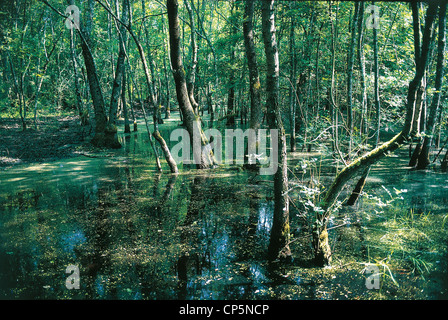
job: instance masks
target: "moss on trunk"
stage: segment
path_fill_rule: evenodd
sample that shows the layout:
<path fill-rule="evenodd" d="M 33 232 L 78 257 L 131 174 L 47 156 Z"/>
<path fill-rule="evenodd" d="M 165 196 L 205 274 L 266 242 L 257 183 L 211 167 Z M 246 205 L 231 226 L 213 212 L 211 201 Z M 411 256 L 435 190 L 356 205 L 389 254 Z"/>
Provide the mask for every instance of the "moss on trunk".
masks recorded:
<path fill-rule="evenodd" d="M 326 227 L 321 230 L 317 230 L 313 234 L 314 259 L 314 263 L 318 266 L 323 267 L 331 264 L 331 254 L 332 256 L 330 245 L 329 246 L 328 233 Z"/>

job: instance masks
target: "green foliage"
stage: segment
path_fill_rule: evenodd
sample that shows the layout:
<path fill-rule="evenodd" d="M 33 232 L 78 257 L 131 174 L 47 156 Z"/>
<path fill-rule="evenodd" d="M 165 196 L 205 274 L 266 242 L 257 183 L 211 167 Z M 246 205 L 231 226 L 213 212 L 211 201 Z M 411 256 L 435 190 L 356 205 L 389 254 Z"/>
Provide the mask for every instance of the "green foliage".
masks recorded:
<path fill-rule="evenodd" d="M 418 213 L 414 210 L 402 206 L 400 202 L 405 201 L 402 194 L 407 193 L 406 189 L 391 191 L 382 186 L 386 193 L 386 197 L 367 195 L 367 206 L 372 205 L 372 210 L 368 215 L 371 227 L 364 227 L 366 234 L 366 244 L 368 248 L 368 261 L 373 261 L 383 269 L 383 280 L 389 280 L 398 287 L 399 282 L 394 275 L 393 269 L 398 269 L 405 273 L 414 275 L 424 280 L 427 275 L 434 270 L 435 266 L 440 262 L 443 243 L 445 238 L 440 229 L 441 219 L 443 224 L 444 218 L 429 212 Z"/>

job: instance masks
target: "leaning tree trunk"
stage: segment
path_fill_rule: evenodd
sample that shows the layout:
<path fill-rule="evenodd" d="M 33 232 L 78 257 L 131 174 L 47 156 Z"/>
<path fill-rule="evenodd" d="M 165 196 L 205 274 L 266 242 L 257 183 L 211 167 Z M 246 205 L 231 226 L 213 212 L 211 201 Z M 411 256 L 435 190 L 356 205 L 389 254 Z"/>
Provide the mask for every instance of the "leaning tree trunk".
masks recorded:
<path fill-rule="evenodd" d="M 274 176 L 274 214 L 268 251 L 268 255 L 270 260 L 282 259 L 290 257 L 291 253 L 289 245 L 290 234 L 289 217 L 289 206 L 288 187 L 286 138 L 279 105 L 279 59 L 275 31 L 275 11 L 274 0 L 263 0 L 262 19 L 262 29 L 266 59 L 267 70 L 266 87 L 267 98 L 266 102 L 267 114 L 267 121 L 270 128 L 278 130 L 278 149 L 272 148 L 271 152 L 278 152 L 278 169 Z"/>
<path fill-rule="evenodd" d="M 433 30 L 433 24 L 437 11 L 438 3 L 430 3 L 427 11 L 420 58 L 420 62 L 417 66 L 414 78 L 409 84 L 406 107 L 406 113 L 405 122 L 401 132 L 395 136 L 389 141 L 377 147 L 371 151 L 353 161 L 340 172 L 336 177 L 333 183 L 326 192 L 322 201 L 317 205 L 320 209 L 315 211 L 315 222 L 313 228 L 313 245 L 315 264 L 322 266 L 327 265 L 331 263 L 331 249 L 329 243 L 327 225 L 337 199 L 340 193 L 348 181 L 358 174 L 362 172 L 368 167 L 372 165 L 400 147 L 411 135 L 415 110 L 415 101 L 417 88 L 420 86 L 428 61 L 428 49 L 431 41 Z"/>
<path fill-rule="evenodd" d="M 116 16 L 110 9 L 101 2 L 100 3 L 106 10 L 118 22 L 125 27 L 131 36 L 134 41 L 136 45 L 142 62 L 146 83 L 149 90 L 150 103 L 154 106 L 155 104 L 154 97 L 155 97 L 153 88 L 149 69 L 143 48 L 140 42 L 132 30 L 131 23 L 127 24 L 118 18 Z M 157 131 L 153 135 L 156 140 L 158 141 L 163 151 L 168 164 L 172 173 L 178 173 L 177 165 L 175 161 L 171 155 L 166 143 L 162 136 Z M 142 108 L 148 133 L 151 137 L 150 131 L 148 125 L 147 119 L 143 106 Z M 158 162 L 158 170 L 161 171 L 160 165 Z M 128 2 L 127 6 L 129 7 L 129 0 L 122 0 Z M 154 146 L 151 144 L 156 153 Z"/>
<path fill-rule="evenodd" d="M 193 147 L 193 155 L 198 169 L 205 169 L 215 164 L 215 161 L 212 153 L 202 152 L 202 150 L 208 142 L 202 130 L 200 118 L 195 114 L 189 98 L 186 81 L 186 74 L 183 66 L 180 42 L 180 29 L 178 11 L 179 7 L 178 0 L 167 0 L 167 8 L 169 24 L 170 48 L 170 56 L 176 88 L 176 94 L 180 109 L 183 117 L 183 121 L 190 136 L 191 145 L 195 146 L 194 135 L 200 134 L 201 147 L 197 148 Z"/>
<path fill-rule="evenodd" d="M 81 40 L 81 45 L 87 77 L 89 85 L 90 93 L 94 109 L 95 121 L 95 132 L 94 136 L 92 140 L 92 144 L 98 146 L 104 146 L 105 136 L 105 132 L 107 125 L 107 119 L 105 105 L 103 95 L 99 81 L 95 63 L 91 52 L 86 40 L 83 36 L 81 31 L 79 31 L 80 36 Z"/>
<path fill-rule="evenodd" d="M 77 28 L 81 41 L 81 45 L 89 86 L 92 103 L 94 108 L 95 122 L 95 134 L 91 141 L 93 145 L 101 147 L 109 147 L 116 148 L 121 146 L 117 140 L 111 139 L 108 138 L 108 122 L 103 94 L 100 84 L 96 67 L 91 48 L 93 42 L 91 39 L 90 35 L 92 28 L 92 21 L 93 1 L 89 1 L 89 13 L 86 20 L 84 30 Z"/>

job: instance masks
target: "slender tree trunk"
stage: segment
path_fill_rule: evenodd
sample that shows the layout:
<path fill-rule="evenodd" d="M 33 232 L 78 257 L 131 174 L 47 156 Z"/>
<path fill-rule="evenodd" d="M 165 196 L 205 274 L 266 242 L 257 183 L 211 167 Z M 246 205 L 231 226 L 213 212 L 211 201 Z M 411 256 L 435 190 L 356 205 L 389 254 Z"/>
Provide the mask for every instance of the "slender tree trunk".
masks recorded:
<path fill-rule="evenodd" d="M 166 106 L 165 115 L 165 119 L 169 119 L 171 118 L 171 114 L 170 95 L 170 87 L 169 82 L 168 71 L 166 65 L 166 63 L 164 63 L 165 73 L 166 92 Z"/>
<path fill-rule="evenodd" d="M 440 4 L 439 14 L 438 41 L 437 64 L 436 69 L 435 90 L 432 102 L 429 109 L 429 115 L 428 115 L 426 135 L 423 139 L 423 145 L 418 160 L 417 169 L 425 169 L 430 164 L 429 155 L 429 150 L 432 143 L 435 130 L 436 118 L 440 104 L 444 72 L 445 43 L 446 41 L 445 37 L 446 23 L 446 9 L 447 3 L 443 0 Z"/>
<path fill-rule="evenodd" d="M 295 17 L 291 17 L 291 22 L 289 39 L 290 55 L 290 86 L 289 93 L 290 115 L 290 148 L 291 152 L 296 152 L 296 124 L 295 126 L 296 118 L 296 106 L 297 102 L 296 83 L 297 71 L 296 56 L 295 33 Z"/>
<path fill-rule="evenodd" d="M 115 77 L 113 83 L 109 112 L 109 124 L 116 127 L 117 113 L 118 107 L 120 95 L 121 95 L 123 79 L 123 75 L 125 67 L 125 60 L 126 56 L 125 54 L 126 32 L 126 28 L 122 25 L 120 25 L 119 32 L 119 50 L 116 68 L 115 69 Z M 128 23 L 128 14 L 129 8 L 126 6 L 130 3 L 124 0 L 123 4 L 121 20 L 126 24 Z M 114 0 L 116 1 L 117 14 L 118 14 L 118 0 Z M 116 17 L 120 18 L 119 16 Z"/>
<path fill-rule="evenodd" d="M 95 122 L 95 134 L 92 140 L 92 144 L 98 146 L 102 146 L 104 141 L 104 137 L 107 124 L 107 119 L 104 100 L 97 72 L 96 65 L 89 47 L 87 43 L 82 34 L 82 31 L 80 31 L 81 44 L 84 61 L 92 102 L 94 108 Z"/>
<path fill-rule="evenodd" d="M 378 48 L 378 41 L 377 32 L 375 28 L 373 30 L 374 64 L 374 93 L 376 116 L 377 121 L 376 132 L 375 147 L 377 147 L 379 143 L 380 121 L 380 111 L 379 88 Z M 371 169 L 370 164 L 363 172 L 346 204 L 350 206 L 355 204 L 362 192 Z M 362 56 L 362 52 L 359 51 L 362 50 L 362 46 L 360 44 L 362 36 L 362 26 L 360 26 L 360 21 L 363 21 L 362 17 L 364 5 L 362 1 L 360 4 L 360 16 L 358 22 L 359 39 L 358 52 L 359 57 L 358 58 L 360 65 L 362 74 L 361 78 L 363 94 L 363 103 L 365 102 L 364 97 L 366 96 L 364 78 L 364 69 Z"/>
<path fill-rule="evenodd" d="M 359 3 L 357 0 L 354 4 L 354 8 L 353 19 L 351 22 L 351 38 L 349 48 L 348 64 L 347 85 L 347 112 L 349 139 L 349 146 L 348 155 L 351 159 L 350 153 L 351 153 L 353 130 L 354 125 L 353 120 L 354 113 L 353 108 L 353 77 L 354 61 L 355 55 L 354 53 L 356 41 L 356 31 L 357 21 L 359 14 Z"/>
<path fill-rule="evenodd" d="M 194 94 L 195 88 L 196 72 L 198 61 L 198 47 L 196 39 L 196 30 L 195 23 L 194 14 L 191 8 L 190 0 L 185 0 L 184 3 L 186 7 L 189 17 L 190 21 L 191 39 L 191 64 L 189 70 L 187 81 L 187 87 L 188 93 L 192 107 L 196 114 L 198 114 L 198 108 L 199 106 L 195 99 Z"/>
<path fill-rule="evenodd" d="M 119 32 L 119 51 L 117 60 L 117 64 L 115 70 L 115 76 L 113 84 L 110 103 L 109 110 L 109 116 L 108 125 L 105 132 L 106 134 L 105 138 L 107 144 L 117 148 L 121 146 L 118 142 L 116 120 L 117 122 L 117 114 L 120 96 L 122 92 L 123 75 L 125 70 L 125 62 L 126 56 L 125 52 L 126 34 L 126 28 L 122 25 L 120 25 Z M 129 0 L 123 0 L 121 21 L 125 24 L 127 24 L 129 19 Z M 117 14 L 119 11 L 118 4 L 118 0 L 116 1 Z"/>
<path fill-rule="evenodd" d="M 244 15 L 243 30 L 245 50 L 249 75 L 250 112 L 250 116 L 249 129 L 258 130 L 261 124 L 263 115 L 261 105 L 261 85 L 260 83 L 258 66 L 254 40 L 254 28 L 253 24 L 254 12 L 254 0 L 247 0 L 245 4 Z M 248 149 L 255 150 L 253 146 L 248 145 L 245 154 L 245 165 L 247 168 L 256 169 L 257 165 L 256 164 L 249 164 Z"/>
<path fill-rule="evenodd" d="M 149 63 L 150 77 L 151 79 L 148 85 L 149 87 L 149 99 L 153 108 L 153 118 L 154 130 L 158 130 L 157 123 L 163 123 L 163 119 L 159 115 L 160 107 L 159 94 L 156 90 L 157 86 L 157 82 L 160 82 L 157 74 L 156 73 L 156 68 L 150 45 L 150 39 L 148 29 L 145 22 L 144 24 L 145 36 L 147 51 L 147 62 Z M 145 6 L 145 2 L 146 1 L 142 0 L 141 4 L 142 6 L 142 11 L 146 13 Z"/>
<path fill-rule="evenodd" d="M 278 152 L 278 169 L 274 176 L 274 212 L 273 223 L 271 231 L 268 253 L 270 260 L 283 259 L 290 257 L 291 253 L 289 245 L 290 234 L 289 217 L 288 177 L 287 170 L 287 157 L 286 138 L 279 105 L 279 59 L 276 39 L 275 16 L 275 6 L 273 0 L 263 0 L 262 7 L 262 27 L 267 69 L 266 87 L 267 99 L 266 103 L 267 111 L 267 121 L 270 128 L 278 130 L 278 151 L 273 148 L 271 152 Z"/>
<path fill-rule="evenodd" d="M 176 88 L 177 99 L 182 113 L 184 123 L 190 136 L 191 144 L 195 146 L 194 135 L 200 134 L 201 148 L 193 148 L 193 155 L 198 169 L 206 169 L 215 164 L 215 161 L 212 153 L 202 152 L 202 150 L 208 142 L 202 130 L 200 118 L 194 112 L 188 94 L 186 82 L 186 74 L 183 66 L 180 42 L 180 29 L 178 13 L 179 5 L 177 0 L 167 0 L 167 7 L 169 24 L 170 46 L 170 54 Z"/>
<path fill-rule="evenodd" d="M 366 72 L 365 69 L 364 44 L 364 36 L 363 32 L 364 20 L 364 1 L 361 1 L 359 4 L 358 30 L 358 44 L 357 48 L 358 58 L 358 62 L 360 70 L 360 75 L 361 97 L 360 99 L 361 103 L 361 111 L 360 132 L 360 136 L 364 135 L 367 140 L 368 134 L 367 106 Z"/>
<path fill-rule="evenodd" d="M 235 73 L 233 65 L 235 62 L 235 46 L 233 41 L 230 41 L 229 44 L 230 48 L 229 61 L 230 66 L 228 87 L 227 110 L 227 119 L 226 126 L 235 126 L 235 112 L 236 114 L 235 105 L 235 84 L 236 80 L 235 77 Z M 233 26 L 231 26 L 230 37 L 234 37 L 236 33 L 236 28 Z M 234 15 L 234 10 L 235 4 L 236 3 L 232 2 L 231 15 Z"/>
<path fill-rule="evenodd" d="M 329 1 L 329 11 L 331 31 L 331 82 L 329 92 L 329 97 L 330 109 L 331 117 L 333 125 L 331 130 L 332 134 L 332 143 L 334 158 L 339 149 L 338 134 L 338 106 L 336 105 L 335 94 L 335 66 L 336 46 L 337 32 L 338 12 L 336 12 L 335 21 L 333 21 L 332 3 Z"/>
<path fill-rule="evenodd" d="M 121 99 L 123 108 L 124 124 L 124 133 L 129 133 L 131 132 L 130 128 L 129 117 L 127 101 L 126 96 L 126 91 L 130 89 L 127 88 L 127 85 L 126 68 L 124 68 L 123 71 L 122 91 L 121 95 Z"/>
<path fill-rule="evenodd" d="M 81 124 L 82 125 L 84 126 L 88 124 L 89 120 L 88 121 L 89 116 L 87 111 L 84 107 L 81 96 L 80 87 L 79 82 L 78 67 L 76 60 L 76 57 L 74 43 L 74 32 L 73 28 L 71 29 L 70 30 L 70 50 L 73 67 L 75 92 L 77 104 L 78 113 L 80 118 Z"/>
<path fill-rule="evenodd" d="M 425 76 L 422 81 L 422 84 L 417 91 L 416 96 L 416 109 L 415 113 L 416 115 L 414 118 L 413 128 L 417 128 L 416 133 L 422 132 L 422 125 L 424 121 L 424 116 L 423 111 L 424 107 L 424 98 L 426 90 Z M 422 149 L 422 142 L 423 140 L 421 136 L 420 136 L 415 139 L 417 139 L 417 143 L 415 148 L 411 156 L 408 166 L 411 167 L 415 167 L 417 163 L 419 155 Z"/>
<path fill-rule="evenodd" d="M 165 89 L 165 104 L 166 102 L 165 111 L 165 119 L 170 119 L 171 117 L 171 109 L 170 100 L 171 102 L 170 95 L 171 97 L 170 91 L 170 87 L 168 71 L 168 67 L 169 67 L 169 71 L 173 71 L 172 70 L 169 54 L 169 49 L 168 45 L 169 39 L 169 35 L 166 29 L 165 24 L 165 20 L 163 16 L 162 17 L 162 28 L 163 32 L 167 35 L 164 39 L 164 48 L 166 56 L 164 56 L 163 61 L 164 72 L 165 84 L 166 88 Z"/>
<path fill-rule="evenodd" d="M 128 63 L 128 75 L 130 75 L 126 78 L 130 80 L 128 80 L 127 89 L 128 97 L 130 109 L 133 122 L 133 131 L 136 132 L 138 131 L 137 119 L 136 119 L 134 110 L 133 91 L 134 86 L 133 84 L 131 70 L 129 66 L 129 62 L 127 59 Z"/>
<path fill-rule="evenodd" d="M 376 116 L 376 129 L 375 146 L 379 146 L 380 136 L 381 124 L 380 109 L 380 105 L 379 82 L 379 58 L 378 53 L 379 55 L 378 48 L 378 29 L 373 27 L 374 56 L 374 101 Z"/>

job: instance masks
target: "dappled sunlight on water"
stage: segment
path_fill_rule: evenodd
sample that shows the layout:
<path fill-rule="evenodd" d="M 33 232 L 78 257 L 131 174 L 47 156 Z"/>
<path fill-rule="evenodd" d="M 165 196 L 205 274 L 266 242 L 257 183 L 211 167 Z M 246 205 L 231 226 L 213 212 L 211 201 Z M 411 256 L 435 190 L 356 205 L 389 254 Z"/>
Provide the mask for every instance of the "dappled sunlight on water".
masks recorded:
<path fill-rule="evenodd" d="M 386 279 L 381 294 L 366 289 L 362 263 L 373 258 L 375 249 L 369 247 L 380 234 L 375 232 L 391 213 L 382 211 L 375 196 L 385 201 L 394 197 L 393 206 L 415 210 L 422 214 L 430 211 L 441 216 L 446 215 L 447 202 L 446 195 L 447 176 L 433 172 L 410 172 L 406 169 L 384 165 L 374 168 L 366 188 L 367 195 L 356 208 L 344 208 L 334 216 L 330 238 L 334 247 L 335 263 L 331 268 L 315 268 L 307 263 L 311 252 L 309 222 L 296 206 L 291 208 L 293 263 L 287 266 L 267 263 L 266 256 L 273 211 L 272 179 L 255 177 L 253 172 L 243 172 L 236 166 L 199 172 L 185 168 L 177 175 L 156 173 L 146 134 L 140 132 L 121 139 L 124 146 L 121 150 L 82 156 L 50 163 L 19 166 L 0 173 L 0 298 L 24 298 L 57 299 L 61 298 L 120 299 L 327 299 L 408 298 L 415 294 L 420 278 L 404 269 L 395 278 L 410 289 L 400 291 Z M 80 289 L 68 290 L 65 285 L 67 265 L 78 265 L 80 273 Z M 446 285 L 438 282 L 434 292 L 425 292 L 418 296 L 436 298 L 446 294 Z M 433 268 L 429 278 L 438 281 L 447 274 L 443 268 Z M 445 265 L 445 251 L 435 252 L 440 265 Z M 387 158 L 394 166 L 400 158 Z M 298 202 L 298 192 L 290 195 Z M 403 190 L 399 199 L 395 190 Z"/>

